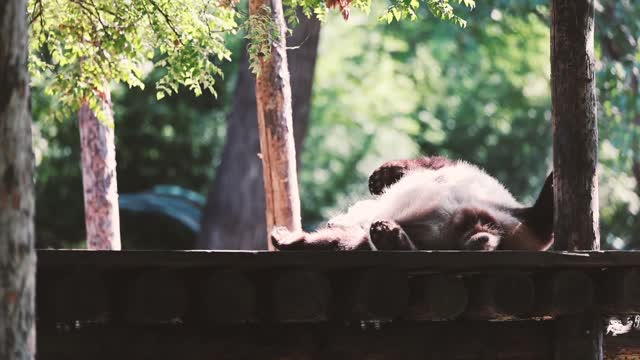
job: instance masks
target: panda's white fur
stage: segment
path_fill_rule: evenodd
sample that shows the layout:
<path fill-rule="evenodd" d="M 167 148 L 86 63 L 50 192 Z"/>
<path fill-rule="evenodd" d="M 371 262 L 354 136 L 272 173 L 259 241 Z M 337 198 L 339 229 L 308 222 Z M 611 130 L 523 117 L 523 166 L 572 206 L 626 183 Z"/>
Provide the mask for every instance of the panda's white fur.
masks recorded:
<path fill-rule="evenodd" d="M 454 213 L 459 209 L 472 207 L 482 209 L 490 214 L 506 228 L 515 228 L 520 222 L 505 209 L 523 207 L 501 183 L 476 166 L 459 161 L 436 170 L 421 168 L 410 171 L 397 182 L 386 189 L 381 195 L 355 203 L 345 214 L 338 215 L 329 221 L 330 226 L 350 227 L 357 226 L 368 229 L 373 222 L 380 220 L 392 220 L 402 224 L 408 222 L 419 223 L 421 238 L 412 238 L 418 248 L 427 249 L 451 249 L 455 247 L 445 235 L 446 227 Z"/>

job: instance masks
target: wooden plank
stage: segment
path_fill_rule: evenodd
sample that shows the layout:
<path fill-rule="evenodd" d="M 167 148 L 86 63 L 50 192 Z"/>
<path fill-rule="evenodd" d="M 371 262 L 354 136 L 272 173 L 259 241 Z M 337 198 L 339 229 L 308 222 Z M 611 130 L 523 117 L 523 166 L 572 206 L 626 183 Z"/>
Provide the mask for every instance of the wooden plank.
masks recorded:
<path fill-rule="evenodd" d="M 600 294 L 600 298 L 604 311 L 610 314 L 629 313 L 640 313 L 640 268 L 629 268 L 627 269 L 619 269 L 607 271 L 603 277 L 602 281 L 603 287 Z"/>
<path fill-rule="evenodd" d="M 331 294 L 331 285 L 327 277 L 323 274 L 317 272 L 302 270 L 290 270 L 288 271 L 283 271 L 276 275 L 271 288 L 271 308 L 270 315 L 275 319 L 282 322 L 312 322 L 325 321 L 329 318 Z"/>
<path fill-rule="evenodd" d="M 391 320 L 405 314 L 407 310 L 409 293 L 408 277 L 405 272 L 393 269 L 369 268 L 370 269 L 357 270 L 347 273 L 336 274 L 337 292 L 334 303 L 338 308 L 339 314 L 342 318 L 356 320 Z"/>
<path fill-rule="evenodd" d="M 215 358 L 230 359 L 282 359 L 286 358 L 341 359 L 503 359 L 524 360 L 529 359 L 550 360 L 552 329 L 551 322 L 525 321 L 500 323 L 484 322 L 456 321 L 457 322 L 395 323 L 384 326 L 379 330 L 361 330 L 357 327 L 331 326 L 312 324 L 261 326 L 230 326 L 206 328 L 179 326 L 121 327 L 92 326 L 69 331 L 38 328 L 37 357 L 42 360 L 66 359 L 70 360 L 159 359 L 202 360 Z M 605 359 L 610 360 L 640 359 L 640 332 L 634 331 L 623 335 L 605 337 Z"/>
<path fill-rule="evenodd" d="M 413 320 L 449 320 L 454 319 L 464 312 L 468 303 L 468 293 L 462 278 L 452 275 L 447 275 L 437 274 L 435 275 L 416 276 L 409 280 L 410 288 L 409 313 L 406 318 Z"/>
<path fill-rule="evenodd" d="M 475 276 L 468 281 L 470 292 L 470 302 L 465 315 L 470 318 L 477 319 L 491 319 L 510 320 L 528 315 L 533 309 L 535 297 L 534 284 L 530 275 L 524 272 L 516 271 L 504 271 L 485 274 Z"/>
<path fill-rule="evenodd" d="M 38 320 L 52 323 L 61 322 L 73 323 L 77 321 L 86 322 L 103 322 L 107 320 L 110 312 L 110 300 L 106 280 L 101 272 L 89 269 L 84 271 L 52 272 L 38 276 L 37 311 Z"/>
<path fill-rule="evenodd" d="M 39 330 L 38 359 L 90 359 L 94 360 L 113 359 L 178 359 L 182 360 L 227 359 L 381 359 L 492 359 L 547 360 L 551 357 L 550 332 L 549 323 L 536 321 L 500 323 L 460 321 L 416 323 L 394 322 L 384 325 L 378 330 L 363 330 L 357 325 L 350 326 L 315 324 L 297 324 L 262 326 L 224 326 L 205 328 L 182 326 L 118 327 L 89 327 L 67 332 Z"/>
<path fill-rule="evenodd" d="M 575 270 L 561 270 L 553 272 L 547 272 L 536 277 L 536 309 L 535 313 L 540 316 L 554 316 L 580 313 L 592 308 L 594 304 L 595 292 L 595 286 L 591 277 L 587 274 L 581 271 Z"/>
<path fill-rule="evenodd" d="M 184 282 L 176 272 L 162 269 L 149 269 L 137 275 L 127 283 L 127 291 L 121 294 L 125 296 L 119 300 L 124 301 L 124 316 L 126 321 L 136 324 L 161 323 L 174 323 L 183 321 L 187 310 L 187 290 Z"/>
<path fill-rule="evenodd" d="M 38 268 L 61 266 L 93 266 L 111 269 L 158 266 L 179 268 L 212 267 L 259 269 L 285 267 L 301 267 L 317 269 L 334 269 L 364 267 L 393 267 L 399 269 L 433 271 L 471 270 L 476 271 L 504 269 L 546 269 L 559 267 L 568 268 L 611 268 L 640 266 L 640 251 L 540 252 L 503 251 L 489 252 L 459 251 L 365 251 L 343 252 L 300 251 L 282 252 L 240 251 L 122 251 L 38 250 Z"/>
<path fill-rule="evenodd" d="M 254 284 L 245 274 L 234 271 L 216 271 L 205 276 L 199 284 L 198 290 L 200 291 L 198 308 L 202 310 L 200 314 L 205 322 L 220 323 L 242 323 L 256 321 L 256 289 Z"/>

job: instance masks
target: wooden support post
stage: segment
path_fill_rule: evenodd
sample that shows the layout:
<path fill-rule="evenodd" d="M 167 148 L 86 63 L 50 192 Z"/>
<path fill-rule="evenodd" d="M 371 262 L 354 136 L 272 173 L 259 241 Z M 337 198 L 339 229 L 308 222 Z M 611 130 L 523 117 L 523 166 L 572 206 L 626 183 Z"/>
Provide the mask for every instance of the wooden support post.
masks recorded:
<path fill-rule="evenodd" d="M 551 62 L 553 141 L 554 149 L 554 188 L 555 202 L 554 229 L 555 247 L 559 250 L 599 250 L 599 212 L 598 208 L 597 159 L 598 133 L 596 112 L 594 38 L 594 0 L 551 0 Z M 555 359 L 562 360 L 580 359 L 597 360 L 603 359 L 602 339 L 603 321 L 599 313 L 588 312 L 583 314 L 562 316 L 556 322 Z"/>
<path fill-rule="evenodd" d="M 594 0 L 552 0 L 551 17 L 551 37 L 552 101 L 554 180 L 555 212 L 554 227 L 555 247 L 560 250 L 599 250 L 599 231 L 598 188 L 596 172 L 597 160 L 598 133 L 596 116 L 594 37 Z"/>
<path fill-rule="evenodd" d="M 300 201 L 299 197 L 292 120 L 291 90 L 286 50 L 286 25 L 283 14 L 282 0 L 249 0 L 249 10 L 251 15 L 266 15 L 272 17 L 279 30 L 280 39 L 272 45 L 270 59 L 260 59 L 260 72 L 256 79 L 256 95 L 261 154 L 266 201 L 267 236 L 274 226 L 283 226 L 292 231 L 301 230 Z M 269 237 L 265 236 L 269 249 L 273 250 Z"/>

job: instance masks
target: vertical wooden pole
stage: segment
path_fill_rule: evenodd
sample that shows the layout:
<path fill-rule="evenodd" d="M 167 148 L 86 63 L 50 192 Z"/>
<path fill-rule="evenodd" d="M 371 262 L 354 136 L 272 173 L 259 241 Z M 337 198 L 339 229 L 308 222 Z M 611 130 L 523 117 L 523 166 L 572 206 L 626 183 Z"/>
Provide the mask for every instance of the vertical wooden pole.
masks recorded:
<path fill-rule="evenodd" d="M 291 91 L 286 50 L 286 25 L 283 14 L 282 0 L 250 0 L 249 5 L 250 15 L 257 15 L 270 8 L 271 14 L 279 30 L 280 38 L 272 47 L 271 57 L 267 60 L 261 58 L 260 73 L 256 79 L 256 94 L 261 153 L 266 200 L 266 214 L 267 234 L 275 225 L 287 227 L 291 231 L 301 230 L 300 209 L 292 119 Z M 274 250 L 269 242 L 269 249 Z"/>
<path fill-rule="evenodd" d="M 554 184 L 555 206 L 554 231 L 556 250 L 599 250 L 599 212 L 598 208 L 597 157 L 598 134 L 596 113 L 594 39 L 594 0 L 551 0 L 551 36 L 552 108 L 554 159 Z M 580 314 L 560 317 L 556 320 L 554 353 L 557 360 L 603 360 L 603 320 L 598 312 Z"/>
<path fill-rule="evenodd" d="M 596 171 L 597 161 L 598 132 L 596 115 L 594 39 L 594 0 L 552 0 L 551 17 L 552 119 L 553 124 L 555 211 L 555 222 L 554 235 L 556 248 L 564 250 L 599 250 L 599 229 L 598 188 Z"/>
<path fill-rule="evenodd" d="M 94 113 L 87 104 L 83 104 L 78 114 L 81 143 L 82 167 L 85 211 L 85 221 L 87 248 L 93 250 L 121 250 L 117 184 L 114 128 L 99 121 Z M 106 88 L 102 106 L 103 111 L 109 122 L 113 123 L 113 118 L 108 85 Z"/>
<path fill-rule="evenodd" d="M 35 358 L 35 283 L 36 261 L 34 230 L 34 161 L 31 134 L 30 91 L 27 65 L 28 41 L 27 0 L 2 0 L 0 4 L 0 359 L 15 360 L 30 360 Z"/>

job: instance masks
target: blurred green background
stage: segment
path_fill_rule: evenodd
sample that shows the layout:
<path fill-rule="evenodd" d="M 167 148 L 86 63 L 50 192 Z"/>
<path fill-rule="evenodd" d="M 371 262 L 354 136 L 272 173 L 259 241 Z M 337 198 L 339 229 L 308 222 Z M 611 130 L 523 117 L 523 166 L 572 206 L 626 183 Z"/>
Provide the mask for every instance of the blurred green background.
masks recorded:
<path fill-rule="evenodd" d="M 376 21 L 376 9 L 368 16 L 355 12 L 347 23 L 334 13 L 322 27 L 313 90 L 310 123 L 301 158 L 299 173 L 304 226 L 310 229 L 367 191 L 366 180 L 370 171 L 386 160 L 423 154 L 440 154 L 478 164 L 505 184 L 522 202 L 532 201 L 551 167 L 551 123 L 548 1 L 477 1 L 477 8 L 467 15 L 467 29 L 436 20 L 425 13 L 418 21 L 386 25 Z M 178 194 L 183 204 L 165 212 L 121 210 L 122 241 L 125 248 L 193 248 L 195 232 L 175 217 L 200 207 L 212 183 L 225 139 L 227 116 L 233 100 L 243 42 L 239 37 L 228 39 L 234 54 L 233 61 L 222 65 L 226 77 L 217 84 L 218 98 L 206 94 L 196 98 L 187 90 L 157 102 L 153 85 L 142 90 L 116 86 L 112 95 L 115 109 L 118 183 L 120 196 L 134 204 L 140 199 L 126 196 L 152 190 L 156 185 L 165 185 L 165 199 Z M 640 248 L 640 102 L 638 97 L 640 18 L 640 5 L 631 1 L 597 1 L 596 32 L 598 111 L 600 131 L 600 186 L 602 246 L 609 249 Z M 56 105 L 37 88 L 33 90 L 34 139 L 37 167 L 37 201 L 36 232 L 39 247 L 84 247 L 84 224 L 79 141 L 77 120 L 58 122 L 48 116 Z M 147 83 L 161 74 L 151 72 Z"/>

